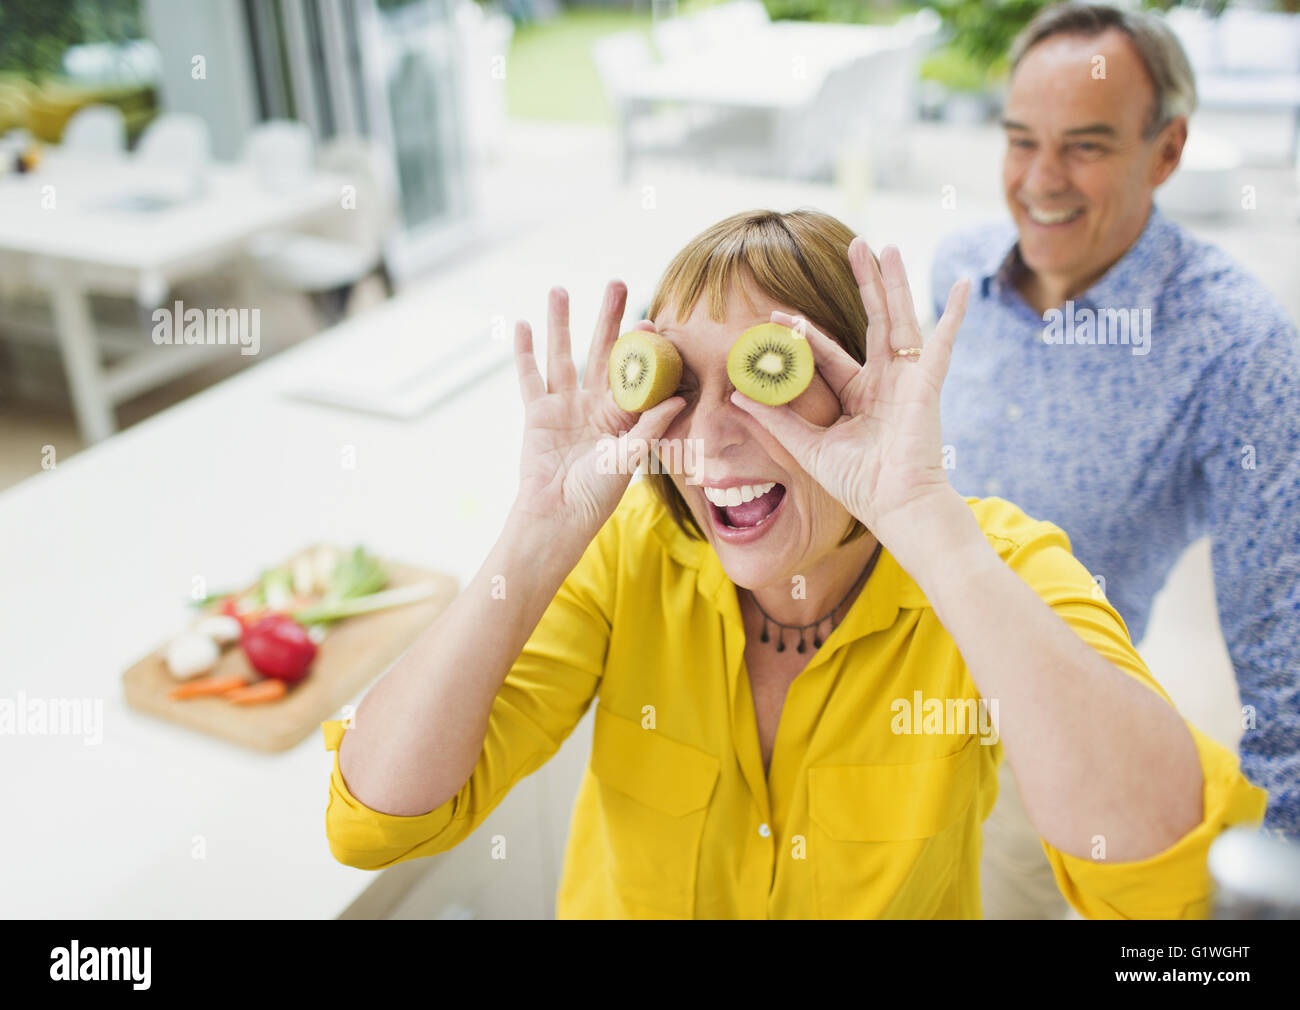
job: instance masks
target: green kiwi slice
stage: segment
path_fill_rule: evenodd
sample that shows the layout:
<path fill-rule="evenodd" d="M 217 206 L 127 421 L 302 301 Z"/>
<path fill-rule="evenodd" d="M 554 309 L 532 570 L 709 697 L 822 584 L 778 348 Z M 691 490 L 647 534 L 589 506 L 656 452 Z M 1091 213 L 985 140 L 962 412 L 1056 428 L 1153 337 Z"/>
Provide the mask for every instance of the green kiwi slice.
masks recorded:
<path fill-rule="evenodd" d="M 731 384 L 739 391 L 754 400 L 769 405 L 779 405 L 794 399 L 809 386 L 814 372 L 814 359 L 808 340 L 789 327 L 769 322 L 744 330 L 728 354 L 727 369 Z"/>
<path fill-rule="evenodd" d="M 670 341 L 658 334 L 641 330 L 632 330 L 621 335 L 612 349 L 609 364 L 609 383 L 616 403 L 625 410 L 632 412 L 644 411 L 663 401 L 675 392 L 681 379 L 682 363 L 680 356 Z"/>

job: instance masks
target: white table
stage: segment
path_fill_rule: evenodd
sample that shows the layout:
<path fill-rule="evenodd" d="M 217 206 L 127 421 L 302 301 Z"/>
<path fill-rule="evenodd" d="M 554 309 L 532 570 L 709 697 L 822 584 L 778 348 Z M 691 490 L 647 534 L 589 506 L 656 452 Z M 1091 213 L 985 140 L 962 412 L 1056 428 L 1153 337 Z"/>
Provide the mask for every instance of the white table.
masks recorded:
<path fill-rule="evenodd" d="M 682 60 L 651 65 L 629 75 L 624 96 L 642 102 L 665 101 L 749 109 L 774 110 L 802 107 L 816 95 L 827 75 L 839 67 L 904 44 L 898 33 L 888 27 L 779 21 L 734 43 L 715 45 Z"/>
<path fill-rule="evenodd" d="M 772 174 L 793 178 L 810 178 L 831 158 L 834 146 L 858 131 L 859 119 L 870 118 L 892 101 L 909 114 L 906 97 L 916 76 L 920 47 L 929 36 L 913 25 L 885 26 L 778 21 L 726 43 L 715 43 L 687 57 L 628 70 L 616 96 L 624 172 L 633 162 L 634 123 L 666 103 L 683 109 L 692 121 L 708 124 L 695 131 L 693 145 L 728 149 L 752 167 L 756 158 Z"/>
<path fill-rule="evenodd" d="M 150 211 L 130 202 L 134 197 L 183 192 L 186 180 L 143 166 L 131 159 L 112 161 L 50 153 L 32 174 L 0 177 L 0 270 L 9 279 L 49 291 L 57 336 L 81 433 L 89 443 L 105 438 L 116 429 L 113 406 L 150 387 L 203 363 L 228 349 L 194 344 L 175 354 L 176 347 L 151 345 L 146 329 L 140 340 L 145 349 L 110 368 L 103 367 L 88 295 L 94 293 L 131 296 L 147 311 L 161 304 L 173 282 L 200 275 L 237 258 L 251 239 L 265 232 L 299 226 L 339 207 L 344 179 L 321 174 L 288 192 L 270 192 L 260 186 L 252 170 L 242 165 L 210 165 L 204 187 L 194 198 Z"/>
<path fill-rule="evenodd" d="M 282 395 L 312 373 L 384 352 L 392 335 L 425 339 L 431 352 L 485 318 L 530 319 L 544 364 L 546 291 L 555 283 L 570 290 L 576 355 L 582 362 L 604 284 L 617 276 L 629 283 L 629 326 L 670 258 L 696 232 L 738 209 L 809 204 L 837 214 L 839 200 L 826 188 L 660 175 L 652 210 L 638 185 L 611 207 L 579 208 L 564 226 L 503 243 L 483 256 L 127 430 L 0 494 L 0 639 L 5 645 L 0 697 L 99 699 L 103 706 L 103 742 L 89 746 L 72 737 L 0 735 L 0 807 L 14 815 L 0 836 L 0 915 L 14 917 L 336 917 L 377 879 L 374 875 L 336 863 L 326 847 L 324 815 L 331 755 L 316 732 L 295 749 L 273 756 L 248 751 L 133 711 L 122 701 L 121 671 L 182 626 L 194 575 L 216 588 L 237 584 L 302 544 L 322 537 L 449 572 L 468 582 L 497 536 L 516 489 L 522 411 L 512 370 L 499 373 L 416 422 L 401 423 L 302 403 Z M 888 194 L 845 221 L 871 220 L 874 245 L 897 241 L 922 293 L 934 238 L 981 217 L 989 208 L 943 209 L 938 199 Z M 201 837 L 207 858 L 194 856 Z"/>

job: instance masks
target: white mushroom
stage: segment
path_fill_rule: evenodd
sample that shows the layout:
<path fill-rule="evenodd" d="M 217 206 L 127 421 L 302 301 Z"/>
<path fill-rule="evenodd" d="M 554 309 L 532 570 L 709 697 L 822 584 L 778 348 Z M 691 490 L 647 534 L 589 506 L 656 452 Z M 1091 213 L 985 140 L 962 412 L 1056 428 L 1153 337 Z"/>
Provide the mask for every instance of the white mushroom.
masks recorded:
<path fill-rule="evenodd" d="M 225 615 L 213 615 L 204 618 L 197 623 L 192 630 L 197 634 L 202 635 L 212 640 L 219 645 L 229 644 L 239 640 L 242 633 L 242 627 L 239 621 L 232 617 Z"/>
<path fill-rule="evenodd" d="M 319 545 L 313 553 L 312 560 L 315 575 L 314 588 L 319 593 L 324 593 L 329 589 L 332 576 L 339 560 L 338 553 L 331 545 Z"/>
<path fill-rule="evenodd" d="M 216 664 L 220 656 L 219 646 L 210 638 L 196 632 L 185 632 L 171 642 L 165 653 L 165 661 L 169 671 L 176 679 L 187 680 L 210 671 Z"/>
<path fill-rule="evenodd" d="M 294 560 L 292 567 L 292 580 L 294 593 L 301 596 L 308 596 L 313 592 L 316 575 L 315 566 L 311 557 L 307 554 L 303 554 Z"/>

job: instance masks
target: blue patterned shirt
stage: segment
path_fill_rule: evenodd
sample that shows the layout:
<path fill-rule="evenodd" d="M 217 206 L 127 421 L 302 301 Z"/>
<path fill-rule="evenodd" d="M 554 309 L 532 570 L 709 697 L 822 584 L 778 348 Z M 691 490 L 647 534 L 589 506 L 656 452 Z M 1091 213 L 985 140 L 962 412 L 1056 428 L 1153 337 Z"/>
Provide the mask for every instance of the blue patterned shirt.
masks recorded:
<path fill-rule="evenodd" d="M 1060 310 L 1039 316 L 1010 283 L 1022 268 L 1011 221 L 948 237 L 938 249 L 932 275 L 936 319 L 954 281 L 971 276 L 972 292 L 942 395 L 942 420 L 952 483 L 962 494 L 1004 497 L 1035 517 L 1058 524 L 1138 643 L 1145 633 L 1153 598 L 1186 546 L 1203 535 L 1210 535 L 1218 611 L 1243 703 L 1242 767 L 1247 777 L 1270 793 L 1265 824 L 1300 838 L 1300 346 L 1295 327 L 1265 288 L 1218 248 L 1198 240 L 1154 209 L 1139 239 L 1099 281 Z"/>

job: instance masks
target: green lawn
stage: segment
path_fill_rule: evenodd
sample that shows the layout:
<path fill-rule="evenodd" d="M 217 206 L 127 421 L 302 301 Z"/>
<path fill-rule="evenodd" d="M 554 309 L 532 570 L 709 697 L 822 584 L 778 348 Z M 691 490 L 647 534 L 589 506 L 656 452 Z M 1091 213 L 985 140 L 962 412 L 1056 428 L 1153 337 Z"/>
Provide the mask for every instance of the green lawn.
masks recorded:
<path fill-rule="evenodd" d="M 613 117 L 590 54 L 590 45 L 601 36 L 632 29 L 642 30 L 648 38 L 651 25 L 651 5 L 645 2 L 632 9 L 569 8 L 549 23 L 516 28 L 507 69 L 507 98 L 509 116 L 523 118 L 613 124 Z M 714 5 L 721 0 L 678 4 L 682 13 Z"/>
<path fill-rule="evenodd" d="M 648 6 L 642 10 L 571 9 L 549 23 L 517 28 L 512 45 L 507 72 L 508 113 L 513 117 L 577 122 L 612 123 L 613 117 L 589 51 L 592 43 L 601 36 L 636 28 L 648 35 L 652 17 Z"/>
<path fill-rule="evenodd" d="M 633 9 L 566 8 L 549 23 L 515 28 L 507 70 L 507 92 L 508 114 L 512 117 L 558 121 L 612 124 L 614 120 L 589 50 L 593 42 L 604 35 L 635 29 L 649 36 L 652 22 L 650 0 L 640 0 Z M 859 3 L 848 0 L 819 0 L 805 4 L 809 9 L 838 14 L 840 20 L 892 22 L 905 13 L 918 9 L 915 0 L 900 0 L 896 3 Z M 677 11 L 684 14 L 716 5 L 726 0 L 679 0 Z M 774 7 L 784 12 L 794 13 L 802 6 L 794 0 L 785 0 Z"/>

